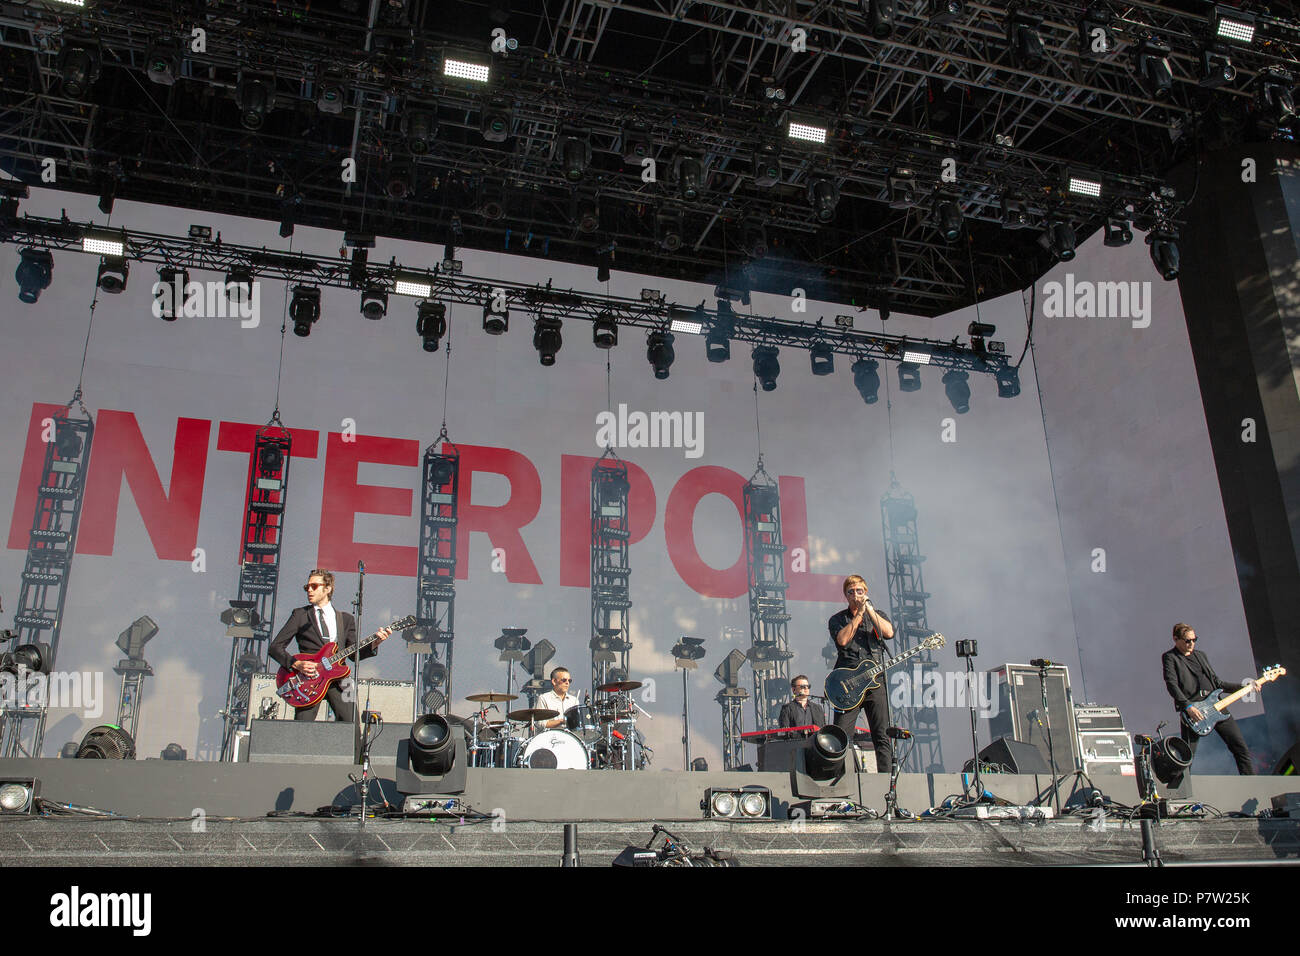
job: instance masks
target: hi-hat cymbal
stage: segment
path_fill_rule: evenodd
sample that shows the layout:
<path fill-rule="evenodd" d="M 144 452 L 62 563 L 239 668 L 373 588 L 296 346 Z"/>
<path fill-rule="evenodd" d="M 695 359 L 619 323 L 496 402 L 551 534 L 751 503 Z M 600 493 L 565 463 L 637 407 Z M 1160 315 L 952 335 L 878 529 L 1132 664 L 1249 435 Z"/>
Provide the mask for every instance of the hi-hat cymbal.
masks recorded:
<path fill-rule="evenodd" d="M 636 689 L 643 686 L 643 682 L 627 680 L 629 681 L 620 681 L 603 684 L 594 689 L 598 692 L 623 692 Z"/>
<path fill-rule="evenodd" d="M 558 712 L 551 709 L 539 708 L 534 708 L 530 709 L 522 709 L 509 712 L 507 716 L 512 720 L 528 721 L 543 720 L 548 720 L 559 716 Z"/>
<path fill-rule="evenodd" d="M 494 692 L 485 692 L 467 696 L 466 700 L 474 702 L 488 703 L 510 701 L 518 699 L 519 695 Z"/>

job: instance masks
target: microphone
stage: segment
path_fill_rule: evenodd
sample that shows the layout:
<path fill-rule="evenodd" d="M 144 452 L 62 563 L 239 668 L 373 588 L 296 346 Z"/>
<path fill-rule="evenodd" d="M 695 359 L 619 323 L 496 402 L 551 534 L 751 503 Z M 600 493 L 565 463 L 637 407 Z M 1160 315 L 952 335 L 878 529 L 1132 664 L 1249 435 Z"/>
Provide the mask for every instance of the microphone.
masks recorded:
<path fill-rule="evenodd" d="M 358 560 L 358 572 L 364 574 L 365 572 L 365 568 L 363 560 Z"/>
<path fill-rule="evenodd" d="M 1039 710 L 1035 709 L 1027 713 L 1027 718 L 1035 722 L 1040 728 L 1043 724 Z"/>
<path fill-rule="evenodd" d="M 887 737 L 894 739 L 909 739 L 914 736 L 910 731 L 897 727 L 889 727 L 886 731 Z"/>
<path fill-rule="evenodd" d="M 1045 668 L 1054 666 L 1058 666 L 1051 660 L 1039 658 L 1040 659 L 1033 659 L 1029 662 L 1031 666 L 1039 668 Z"/>

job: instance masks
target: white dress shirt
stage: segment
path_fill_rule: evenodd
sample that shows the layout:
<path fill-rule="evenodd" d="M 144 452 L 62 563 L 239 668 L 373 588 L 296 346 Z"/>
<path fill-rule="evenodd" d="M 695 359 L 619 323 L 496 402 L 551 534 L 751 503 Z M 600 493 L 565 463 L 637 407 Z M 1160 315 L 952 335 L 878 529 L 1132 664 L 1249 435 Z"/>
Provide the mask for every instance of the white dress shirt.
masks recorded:
<path fill-rule="evenodd" d="M 336 613 L 331 603 L 328 602 L 313 608 L 313 614 L 319 627 L 321 612 L 328 628 L 328 635 L 323 635 L 323 640 L 338 643 L 340 639 Z"/>
<path fill-rule="evenodd" d="M 570 693 L 562 697 L 553 691 L 549 691 L 538 696 L 537 708 L 556 710 L 561 718 L 569 710 L 580 705 L 576 695 Z M 558 718 L 551 718 L 541 723 L 545 724 Z M 561 729 L 565 724 L 559 724 L 555 729 Z"/>

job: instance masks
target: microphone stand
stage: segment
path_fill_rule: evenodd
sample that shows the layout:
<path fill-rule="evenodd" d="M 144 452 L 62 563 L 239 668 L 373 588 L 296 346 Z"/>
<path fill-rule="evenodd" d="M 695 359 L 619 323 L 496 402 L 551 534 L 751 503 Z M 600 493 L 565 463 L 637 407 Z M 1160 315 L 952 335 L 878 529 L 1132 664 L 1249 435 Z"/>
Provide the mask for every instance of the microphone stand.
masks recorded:
<path fill-rule="evenodd" d="M 352 669 L 354 720 L 354 739 L 360 741 L 360 760 L 362 769 L 359 781 L 354 774 L 349 777 L 359 785 L 361 799 L 359 829 L 365 830 L 370 778 L 369 737 L 369 725 L 362 720 L 362 707 L 359 697 L 360 678 L 359 673 L 361 660 L 359 651 L 354 660 Z M 357 593 L 353 605 L 359 646 L 361 629 L 360 625 L 363 605 L 365 568 L 363 561 L 358 560 L 359 583 Z M 367 698 L 366 707 L 370 704 Z"/>
<path fill-rule="evenodd" d="M 913 819 L 914 815 L 909 811 L 899 808 L 897 802 L 897 783 L 902 763 L 910 753 L 910 748 L 899 758 L 898 753 L 898 748 L 894 745 L 892 735 L 890 745 L 893 752 L 891 766 L 889 790 L 886 795 L 886 819 Z M 890 728 L 891 732 L 896 728 Z"/>
<path fill-rule="evenodd" d="M 1051 665 L 1049 661 L 1043 660 L 1038 665 L 1040 680 L 1042 710 L 1046 723 L 1046 728 L 1049 753 L 1049 761 L 1051 769 L 1053 802 L 1056 815 L 1060 815 L 1059 779 L 1055 758 L 1050 713 L 1047 700 L 1046 678 L 1048 669 Z"/>

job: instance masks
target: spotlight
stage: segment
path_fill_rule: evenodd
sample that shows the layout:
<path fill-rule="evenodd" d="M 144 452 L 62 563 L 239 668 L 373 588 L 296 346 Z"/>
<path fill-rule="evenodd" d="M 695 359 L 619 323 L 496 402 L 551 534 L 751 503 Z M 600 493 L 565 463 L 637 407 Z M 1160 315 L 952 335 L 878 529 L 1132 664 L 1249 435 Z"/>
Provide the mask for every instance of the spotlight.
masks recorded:
<path fill-rule="evenodd" d="M 228 300 L 234 305 L 242 305 L 251 302 L 253 276 L 251 270 L 244 266 L 235 266 L 228 271 L 226 277 L 225 290 Z"/>
<path fill-rule="evenodd" d="M 1047 231 L 1039 236 L 1039 243 L 1057 259 L 1063 262 L 1070 261 L 1075 257 L 1076 235 L 1071 225 L 1063 221 L 1053 220 L 1049 225 Z"/>
<path fill-rule="evenodd" d="M 555 155 L 562 167 L 566 180 L 575 184 L 583 179 L 590 164 L 592 152 L 590 142 L 572 134 L 567 134 L 559 139 L 556 144 Z"/>
<path fill-rule="evenodd" d="M 1216 4 L 1211 17 L 1211 26 L 1215 36 L 1221 39 L 1248 45 L 1253 42 L 1256 30 L 1255 15 Z"/>
<path fill-rule="evenodd" d="M 728 300 L 719 300 L 717 304 L 717 318 L 705 338 L 707 360 L 715 364 L 727 361 L 730 357 L 730 339 L 734 331 L 734 313 Z"/>
<path fill-rule="evenodd" d="M 950 200 L 944 200 L 936 202 L 935 215 L 940 233 L 946 241 L 953 242 L 960 236 L 963 220 L 961 210 L 955 202 Z"/>
<path fill-rule="evenodd" d="M 277 472 L 282 468 L 284 457 L 283 451 L 279 445 L 274 443 L 265 443 L 259 451 L 259 464 L 261 471 L 265 474 L 272 474 Z M 230 606 L 235 607 L 236 605 L 233 601 Z"/>
<path fill-rule="evenodd" d="M 1160 275 L 1167 281 L 1178 279 L 1180 268 L 1180 251 L 1177 241 L 1177 231 L 1167 228 L 1150 231 L 1146 238 L 1151 259 Z"/>
<path fill-rule="evenodd" d="M 512 123 L 512 115 L 508 107 L 502 104 L 494 102 L 485 106 L 481 113 L 480 124 L 482 136 L 486 142 L 502 143 L 508 138 Z"/>
<path fill-rule="evenodd" d="M 1206 44 L 1201 51 L 1201 67 L 1198 83 L 1205 88 L 1219 88 L 1236 79 L 1237 72 L 1230 59 L 1225 44 Z"/>
<path fill-rule="evenodd" d="M 741 788 L 707 788 L 701 804 L 706 819 L 722 817 L 741 820 L 771 820 L 771 794 L 769 789 L 760 785 Z"/>
<path fill-rule="evenodd" d="M 1018 229 L 1027 228 L 1032 225 L 1031 217 L 1026 202 L 1020 197 L 1016 195 L 1004 195 L 1001 200 L 1002 222 L 1005 229 Z"/>
<path fill-rule="evenodd" d="M 878 373 L 878 362 L 872 359 L 859 358 L 851 367 L 855 387 L 866 404 L 875 404 L 878 400 L 878 393 L 881 382 Z"/>
<path fill-rule="evenodd" d="M 372 284 L 367 287 L 362 293 L 360 303 L 360 313 L 367 319 L 374 321 L 382 319 L 386 313 L 388 297 L 387 292 Z"/>
<path fill-rule="evenodd" d="M 622 129 L 622 155 L 625 163 L 639 166 L 643 160 L 652 156 L 654 149 L 654 144 L 647 127 L 636 124 Z"/>
<path fill-rule="evenodd" d="M 889 208 L 900 210 L 910 208 L 915 205 L 916 195 L 914 176 L 911 170 L 899 169 L 889 173 L 888 178 Z"/>
<path fill-rule="evenodd" d="M 240 114 L 240 122 L 246 129 L 259 130 L 263 126 L 266 116 L 274 107 L 274 81 L 270 78 L 263 79 L 241 74 L 236 89 L 236 97 Z"/>
<path fill-rule="evenodd" d="M 573 221 L 580 233 L 588 235 L 593 233 L 600 227 L 600 209 L 597 197 L 586 193 L 574 195 L 573 202 Z"/>
<path fill-rule="evenodd" d="M 997 393 L 999 397 L 1014 397 L 1020 394 L 1020 386 L 1018 368 L 1007 366 L 996 370 L 995 375 L 997 386 Z"/>
<path fill-rule="evenodd" d="M 932 24 L 950 24 L 961 18 L 964 13 L 964 0 L 930 0 L 930 14 L 929 19 Z"/>
<path fill-rule="evenodd" d="M 487 83 L 490 79 L 490 69 L 487 65 L 452 57 L 445 57 L 443 64 L 443 75 L 450 78 L 471 80 L 480 83 Z"/>
<path fill-rule="evenodd" d="M 341 115 L 344 103 L 344 92 L 342 84 L 337 77 L 328 75 L 318 82 L 316 101 L 317 108 L 321 113 L 333 115 Z"/>
<path fill-rule="evenodd" d="M 765 231 L 761 223 L 746 222 L 741 229 L 741 248 L 745 255 L 753 259 L 760 259 L 767 255 L 768 248 Z"/>
<path fill-rule="evenodd" d="M 229 608 L 220 613 L 220 622 L 226 625 L 226 636 L 233 638 L 252 638 L 256 635 L 254 629 L 260 626 L 261 622 L 260 616 L 256 610 L 256 601 L 233 599 L 229 601 Z M 279 465 L 275 468 L 266 468 L 266 459 L 269 453 L 273 452 L 278 455 L 282 455 L 277 446 L 271 445 L 264 445 L 261 451 L 262 460 L 260 469 L 263 473 L 279 471 Z"/>
<path fill-rule="evenodd" d="M 0 815 L 33 815 L 39 807 L 41 786 L 39 778 L 7 778 L 0 780 Z"/>
<path fill-rule="evenodd" d="M 146 73 L 151 82 L 164 86 L 173 86 L 180 69 L 180 57 L 177 51 L 175 41 L 156 38 L 150 40 L 146 56 Z"/>
<path fill-rule="evenodd" d="M 655 378 L 661 380 L 668 378 L 670 369 L 675 359 L 675 355 L 673 347 L 674 336 L 669 332 L 662 330 L 657 330 L 650 333 L 647 338 L 647 359 L 652 366 Z"/>
<path fill-rule="evenodd" d="M 866 20 L 873 36 L 877 39 L 884 39 L 892 35 L 895 17 L 894 0 L 860 0 L 862 13 Z"/>
<path fill-rule="evenodd" d="M 596 249 L 597 276 L 598 282 L 609 282 L 611 277 L 611 268 L 613 264 L 617 242 L 611 241 L 606 245 Z"/>
<path fill-rule="evenodd" d="M 656 215 L 655 225 L 656 231 L 656 237 L 659 247 L 668 252 L 676 252 L 683 246 L 683 218 L 681 213 L 676 211 L 664 211 Z"/>
<path fill-rule="evenodd" d="M 1089 176 L 1067 171 L 1065 179 L 1066 189 L 1070 194 L 1085 197 L 1100 198 L 1102 193 L 1102 183 L 1099 177 Z"/>
<path fill-rule="evenodd" d="M 258 655 L 254 653 L 246 653 L 241 655 L 236 662 L 235 670 L 237 675 L 241 678 L 247 678 L 258 671 L 262 666 L 262 658 Z"/>
<path fill-rule="evenodd" d="M 56 68 L 61 76 L 63 92 L 72 99 L 84 99 L 92 86 L 100 77 L 100 55 L 97 45 L 68 40 L 60 51 L 57 59 Z"/>
<path fill-rule="evenodd" d="M 25 248 L 20 251 L 20 262 L 15 272 L 15 279 L 19 285 L 19 299 L 25 303 L 32 304 L 38 301 L 40 293 L 51 285 L 53 265 L 52 254 L 47 250 Z"/>
<path fill-rule="evenodd" d="M 421 298 L 427 298 L 432 295 L 433 286 L 427 275 L 415 272 L 399 272 L 393 277 L 393 292 L 399 295 Z"/>
<path fill-rule="evenodd" d="M 504 218 L 506 214 L 506 197 L 504 187 L 492 184 L 484 184 L 480 190 L 478 208 L 479 213 L 486 221 L 498 221 Z"/>
<path fill-rule="evenodd" d="M 1168 58 L 1170 51 L 1169 46 L 1154 37 L 1145 38 L 1139 43 L 1136 53 L 1137 70 L 1146 90 L 1153 98 L 1160 99 L 1168 97 L 1172 88 L 1172 72 Z"/>
<path fill-rule="evenodd" d="M 446 306 L 442 302 L 420 302 L 417 308 L 417 334 L 421 337 L 423 350 L 427 352 L 436 352 L 439 347 L 439 341 L 447 331 Z"/>
<path fill-rule="evenodd" d="M 4 654 L 0 664 L 0 671 L 16 674 L 21 668 L 31 673 L 49 674 L 52 668 L 53 656 L 51 645 L 46 643 L 19 645 L 13 652 Z M 76 438 L 75 433 L 70 433 Z"/>
<path fill-rule="evenodd" d="M 503 307 L 499 312 L 495 310 L 490 300 L 484 308 L 482 328 L 487 334 L 496 335 L 504 334 L 508 329 L 508 307 Z"/>
<path fill-rule="evenodd" d="M 294 334 L 300 337 L 306 337 L 310 335 L 312 325 L 319 320 L 320 312 L 321 290 L 317 287 L 298 285 L 293 288 L 289 314 L 294 324 L 293 328 Z"/>
<path fill-rule="evenodd" d="M 97 277 L 97 283 L 100 289 L 106 293 L 119 294 L 123 292 L 127 282 L 129 270 L 129 262 L 123 257 L 103 256 L 100 261 Z"/>
<path fill-rule="evenodd" d="M 453 766 L 456 752 L 452 727 L 445 717 L 437 714 L 427 714 L 418 718 L 412 726 L 408 743 L 408 757 L 411 770 L 420 775 L 440 776 L 446 774 Z"/>
<path fill-rule="evenodd" d="M 545 367 L 554 366 L 556 359 L 556 355 L 562 346 L 562 340 L 561 329 L 562 323 L 560 319 L 539 317 L 535 322 L 535 331 L 533 339 L 533 347 L 538 351 L 540 364 Z"/>
<path fill-rule="evenodd" d="M 810 182 L 808 189 L 808 199 L 813 208 L 816 217 L 819 222 L 828 223 L 834 219 L 836 207 L 838 202 L 838 194 L 833 184 L 825 178 L 819 178 Z"/>
<path fill-rule="evenodd" d="M 921 387 L 920 366 L 911 362 L 901 362 L 898 367 L 899 391 L 907 392 L 918 391 Z"/>
<path fill-rule="evenodd" d="M 1042 67 L 1045 58 L 1043 41 L 1041 35 L 1041 18 L 1022 12 L 1015 12 L 1008 22 L 1008 42 L 1014 58 L 1020 66 L 1028 70 L 1037 70 Z"/>
<path fill-rule="evenodd" d="M 823 376 L 833 374 L 834 368 L 834 353 L 832 348 L 828 343 L 820 342 L 814 344 L 810 349 L 811 373 L 816 376 Z"/>
<path fill-rule="evenodd" d="M 1122 247 L 1132 242 L 1133 235 L 1130 223 L 1123 211 L 1117 210 L 1107 216 L 1104 228 L 1104 245 L 1110 247 Z"/>
<path fill-rule="evenodd" d="M 761 188 L 769 188 L 777 185 L 782 179 L 782 169 L 779 154 L 774 150 L 770 152 L 760 150 L 755 152 L 753 160 L 754 178 L 754 184 Z"/>
<path fill-rule="evenodd" d="M 385 187 L 385 193 L 389 198 L 399 200 L 406 198 L 413 190 L 413 169 L 409 164 L 402 162 L 396 162 L 387 167 L 387 173 Z"/>
<path fill-rule="evenodd" d="M 55 444 L 60 460 L 69 461 L 80 455 L 83 445 L 80 437 L 74 429 L 69 427 L 58 429 Z"/>
<path fill-rule="evenodd" d="M 1150 747 L 1151 770 L 1161 783 L 1172 786 L 1174 780 L 1178 779 L 1192 762 L 1192 754 L 1190 746 L 1179 737 L 1164 737 L 1154 742 Z"/>
<path fill-rule="evenodd" d="M 111 257 L 124 257 L 126 249 L 125 237 L 123 233 L 100 230 L 87 230 L 82 237 L 82 251 L 88 253 Z"/>
<path fill-rule="evenodd" d="M 160 756 L 162 760 L 185 761 L 187 758 L 187 752 L 180 744 L 172 742 L 168 744 L 161 752 Z"/>
<path fill-rule="evenodd" d="M 1270 123 L 1280 126 L 1289 125 L 1296 117 L 1292 79 L 1287 75 L 1280 72 L 1261 73 L 1258 106 L 1261 112 L 1266 115 Z"/>
<path fill-rule="evenodd" d="M 949 370 L 944 375 L 942 379 L 948 399 L 958 414 L 964 414 L 969 411 L 969 404 L 971 392 L 968 380 L 968 373 L 956 370 Z"/>
<path fill-rule="evenodd" d="M 593 323 L 593 343 L 597 348 L 608 349 L 615 347 L 618 341 L 618 326 L 609 312 L 602 312 Z"/>
<path fill-rule="evenodd" d="M 402 128 L 405 136 L 407 148 L 412 155 L 424 155 L 428 153 L 430 146 L 430 142 L 435 138 L 437 125 L 435 117 L 428 110 L 416 109 L 405 113 L 402 120 Z"/>
<path fill-rule="evenodd" d="M 848 733 L 841 727 L 832 724 L 820 728 L 808 741 L 803 750 L 803 763 L 806 774 L 816 780 L 829 780 L 841 776 L 845 773 L 850 743 Z"/>
<path fill-rule="evenodd" d="M 757 346 L 752 350 L 753 366 L 753 373 L 758 379 L 762 389 L 767 392 L 775 390 L 780 372 L 778 356 L 778 349 L 774 346 Z"/>
<path fill-rule="evenodd" d="M 698 198 L 703 188 L 704 172 L 703 166 L 698 159 L 684 155 L 679 155 L 674 159 L 673 174 L 674 178 L 678 184 L 679 193 L 683 199 L 692 201 Z"/>
<path fill-rule="evenodd" d="M 790 120 L 787 125 L 787 135 L 788 139 L 800 142 L 814 143 L 820 145 L 824 145 L 828 137 L 828 128 L 794 120 Z"/>
<path fill-rule="evenodd" d="M 76 754 L 77 759 L 106 759 L 135 760 L 135 744 L 130 735 L 117 725 L 105 724 L 93 728 L 83 737 Z"/>
<path fill-rule="evenodd" d="M 1111 30 L 1112 12 L 1104 5 L 1092 5 L 1087 8 L 1079 22 L 1080 42 L 1080 56 L 1091 59 L 1098 59 L 1113 53 L 1116 47 L 1115 37 Z"/>

